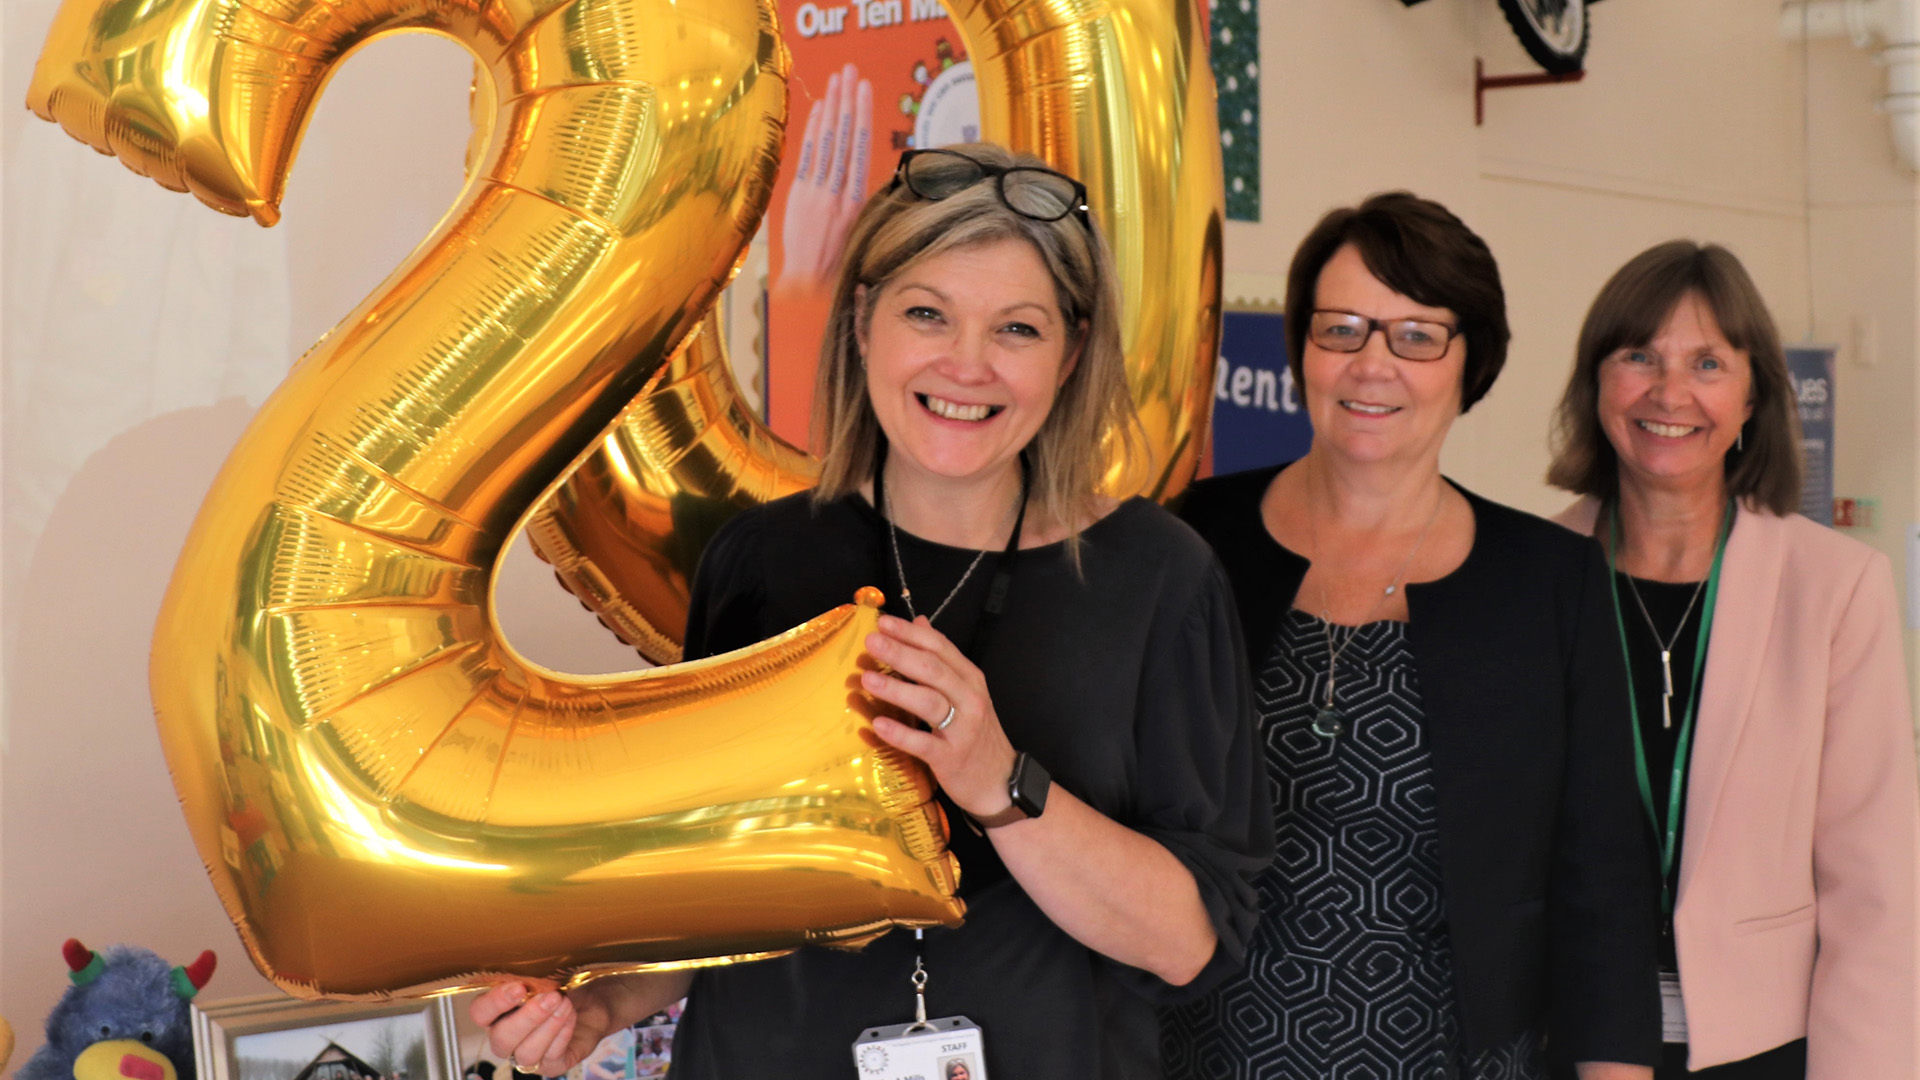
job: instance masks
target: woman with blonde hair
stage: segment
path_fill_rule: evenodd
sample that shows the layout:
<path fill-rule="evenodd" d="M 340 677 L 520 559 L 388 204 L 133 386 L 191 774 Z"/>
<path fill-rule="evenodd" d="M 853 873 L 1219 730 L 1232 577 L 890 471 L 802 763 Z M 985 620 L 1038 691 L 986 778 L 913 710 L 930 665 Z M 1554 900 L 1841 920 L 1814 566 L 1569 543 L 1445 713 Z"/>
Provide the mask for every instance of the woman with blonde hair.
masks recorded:
<path fill-rule="evenodd" d="M 869 202 L 849 234 L 818 376 L 815 427 L 825 452 L 818 488 L 741 514 L 716 537 L 699 566 L 686 645 L 690 659 L 747 645 L 792 627 L 877 582 L 893 597 L 867 649 L 888 671 L 865 674 L 861 688 L 917 721 L 875 720 L 876 735 L 925 762 L 941 788 L 968 909 L 963 927 L 888 934 L 857 952 L 807 948 L 777 959 L 683 973 L 597 980 L 563 995 L 499 986 L 472 1006 L 497 1052 L 563 1072 L 608 1031 L 689 992 L 673 1061 L 675 1077 L 846 1077 L 861 1032 L 912 1018 L 913 976 L 924 971 L 928 1014 L 966 1017 L 982 1030 L 984 1075 L 1054 1080 L 1159 1076 L 1154 1005 L 1201 989 L 1238 965 L 1255 912 L 1248 878 L 1270 857 L 1271 829 L 1252 750 L 1251 711 L 1231 600 L 1219 568 L 1201 540 L 1152 502 L 1099 495 L 1109 442 L 1133 440 L 1109 258 L 1077 180 L 995 146 L 908 151 L 891 186 Z"/>
<path fill-rule="evenodd" d="M 1583 497 L 1558 520 L 1606 545 L 1612 569 L 1609 607 L 1628 658 L 1635 780 L 1658 854 L 1666 917 L 1661 938 L 1666 1036 L 1661 1078 L 1709 1076 L 1723 1080 L 1914 1078 L 1917 1072 L 1916 874 L 1920 823 L 1912 723 L 1893 577 L 1884 555 L 1798 515 L 1801 476 L 1794 392 L 1774 322 L 1742 264 L 1724 248 L 1674 240 L 1632 258 L 1604 285 L 1587 315 L 1558 417 L 1551 482 Z"/>

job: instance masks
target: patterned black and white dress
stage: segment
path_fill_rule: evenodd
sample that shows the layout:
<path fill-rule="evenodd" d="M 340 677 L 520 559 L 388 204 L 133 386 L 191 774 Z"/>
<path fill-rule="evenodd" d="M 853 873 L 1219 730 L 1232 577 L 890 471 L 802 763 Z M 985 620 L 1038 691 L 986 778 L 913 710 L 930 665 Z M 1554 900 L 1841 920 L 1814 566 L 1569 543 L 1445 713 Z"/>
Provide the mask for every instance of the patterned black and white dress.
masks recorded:
<path fill-rule="evenodd" d="M 1276 824 L 1277 859 L 1257 880 L 1263 913 L 1243 971 L 1214 994 L 1166 1015 L 1162 1041 L 1169 1080 L 1529 1080 L 1543 1076 L 1537 1035 L 1527 1034 L 1506 1046 L 1471 1055 L 1463 1049 L 1456 1012 L 1439 856 L 1436 801 L 1415 667 L 1402 622 L 1374 622 L 1358 628 L 1340 653 L 1337 704 L 1346 715 L 1346 732 L 1331 739 L 1310 726 L 1326 692 L 1329 653 L 1326 623 L 1298 610 L 1289 610 L 1256 691 Z"/>

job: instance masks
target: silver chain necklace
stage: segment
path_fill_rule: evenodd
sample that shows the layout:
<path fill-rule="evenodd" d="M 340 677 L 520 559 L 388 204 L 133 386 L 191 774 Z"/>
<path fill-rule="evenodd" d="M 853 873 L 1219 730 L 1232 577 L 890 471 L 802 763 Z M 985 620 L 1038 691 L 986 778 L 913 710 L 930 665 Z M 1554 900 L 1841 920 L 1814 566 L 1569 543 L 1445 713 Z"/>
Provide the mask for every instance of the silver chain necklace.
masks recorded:
<path fill-rule="evenodd" d="M 1675 690 L 1671 667 L 1672 648 L 1678 641 L 1707 583 L 1704 579 L 1696 584 L 1692 597 L 1682 617 L 1670 638 L 1663 640 L 1632 575 L 1623 574 L 1652 635 L 1655 642 L 1659 647 L 1663 674 L 1663 690 L 1662 699 L 1663 729 L 1670 730 L 1672 726 L 1671 705 Z"/>
<path fill-rule="evenodd" d="M 890 515 L 887 519 L 893 558 L 901 585 L 901 598 L 909 613 L 909 620 L 919 617 L 912 601 L 912 591 L 908 585 L 900 552 L 897 529 Z M 984 557 L 986 550 L 977 552 L 959 580 L 929 617 L 929 625 L 936 621 L 960 591 Z"/>
<path fill-rule="evenodd" d="M 912 601 L 912 591 L 907 581 L 898 541 L 898 531 L 893 519 L 890 506 L 884 514 L 888 527 L 891 550 L 901 588 L 901 598 L 908 611 L 910 621 L 917 618 L 918 614 Z M 930 625 L 938 619 L 959 593 L 988 552 L 984 549 L 976 552 L 962 576 L 928 618 Z M 1013 517 L 1017 516 L 1025 501 L 1025 488 L 1023 483 L 1021 500 L 1015 505 Z"/>
<path fill-rule="evenodd" d="M 1311 727 L 1316 734 L 1329 739 L 1336 738 L 1346 730 L 1347 715 L 1335 705 L 1338 660 L 1363 627 L 1368 624 L 1386 601 L 1398 592 L 1405 581 L 1413 562 L 1428 536 L 1445 501 L 1443 490 L 1422 530 L 1397 573 L 1356 626 L 1341 627 L 1344 632 L 1336 646 L 1329 593 L 1325 580 L 1321 582 L 1321 619 L 1324 639 L 1329 652 L 1327 684 L 1323 704 L 1316 712 Z M 1315 518 L 1309 513 L 1310 542 L 1319 555 Z"/>

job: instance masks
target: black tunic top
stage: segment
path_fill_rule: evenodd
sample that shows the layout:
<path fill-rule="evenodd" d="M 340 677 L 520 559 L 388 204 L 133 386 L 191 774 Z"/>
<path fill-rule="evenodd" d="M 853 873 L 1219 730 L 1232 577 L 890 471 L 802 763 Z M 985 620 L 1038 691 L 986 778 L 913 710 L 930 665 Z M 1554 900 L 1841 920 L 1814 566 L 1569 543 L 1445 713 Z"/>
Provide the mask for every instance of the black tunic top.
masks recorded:
<path fill-rule="evenodd" d="M 1224 576 L 1203 542 L 1151 502 L 1133 499 L 1085 531 L 1077 574 L 1062 543 L 1017 553 L 1004 609 L 978 656 L 1001 722 L 1014 746 L 1035 756 L 1059 785 L 1112 818 L 1161 843 L 1192 872 L 1220 942 L 1213 960 L 1192 987 L 1180 988 L 1089 951 L 1052 924 L 1001 866 L 991 846 L 950 813 L 968 913 L 961 928 L 926 932 L 929 1016 L 966 1015 L 982 1027 L 990 1075 L 1038 1080 L 1159 1076 L 1154 1006 L 1202 992 L 1240 964 L 1258 908 L 1250 880 L 1271 856 L 1271 817 L 1254 747 L 1253 714 L 1237 621 Z M 810 948 L 782 958 L 703 971 L 696 976 L 675 1046 L 675 1078 L 853 1077 L 851 1045 L 865 1028 L 912 1020 L 913 934 L 897 930 L 857 953 Z M 850 600 L 856 588 L 875 583 L 890 595 L 887 611 L 904 616 L 884 521 L 858 496 L 815 507 L 804 493 L 745 512 L 723 529 L 705 552 L 695 583 L 685 654 L 694 658 L 752 644 Z M 900 534 L 901 560 L 923 615 L 947 596 L 976 554 Z M 963 585 L 935 626 L 967 650 L 1000 554 L 989 553 Z"/>
<path fill-rule="evenodd" d="M 1474 513 L 1476 535 L 1465 563 L 1441 580 L 1408 586 L 1408 641 L 1414 655 L 1429 729 L 1447 918 L 1460 1020 L 1469 1052 L 1502 1046 L 1528 1030 L 1545 1030 L 1555 1058 L 1652 1064 L 1660 1052 L 1657 952 L 1659 904 L 1650 833 L 1635 788 L 1623 662 L 1603 555 L 1592 539 L 1463 491 Z M 1266 529 L 1259 505 L 1279 466 L 1205 481 L 1191 488 L 1181 515 L 1211 543 L 1229 572 L 1255 668 L 1262 668 L 1308 568 L 1306 560 L 1280 546 Z"/>

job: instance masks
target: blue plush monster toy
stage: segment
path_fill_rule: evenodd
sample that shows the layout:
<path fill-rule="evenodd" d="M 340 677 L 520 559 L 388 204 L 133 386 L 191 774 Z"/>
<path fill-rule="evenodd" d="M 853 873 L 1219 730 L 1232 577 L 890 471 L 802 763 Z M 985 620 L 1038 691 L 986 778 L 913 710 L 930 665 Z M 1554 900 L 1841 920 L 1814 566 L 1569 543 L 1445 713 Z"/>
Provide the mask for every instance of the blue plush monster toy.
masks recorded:
<path fill-rule="evenodd" d="M 173 966 L 149 950 L 125 946 L 111 946 L 103 953 L 94 952 L 71 938 L 62 946 L 72 985 L 48 1016 L 45 1045 L 16 1073 L 18 1080 L 194 1080 L 195 1067 L 189 1002 L 211 977 L 216 961 L 212 951 L 204 951 L 190 967 Z"/>

